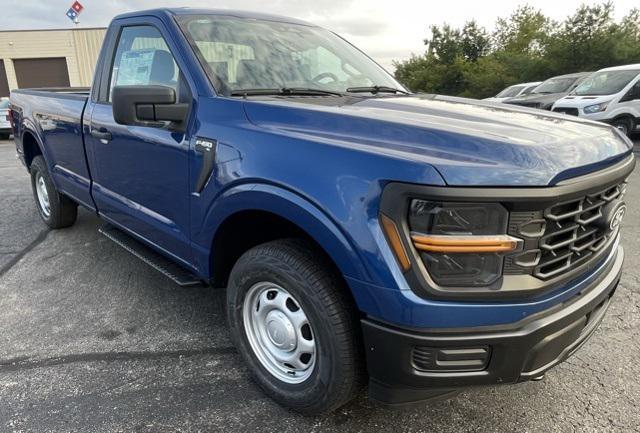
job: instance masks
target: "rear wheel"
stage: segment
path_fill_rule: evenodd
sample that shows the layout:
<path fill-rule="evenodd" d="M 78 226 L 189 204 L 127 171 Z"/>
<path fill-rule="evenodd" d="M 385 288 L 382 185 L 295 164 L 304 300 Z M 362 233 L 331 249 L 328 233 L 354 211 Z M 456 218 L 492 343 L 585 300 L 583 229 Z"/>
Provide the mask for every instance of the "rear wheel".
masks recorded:
<path fill-rule="evenodd" d="M 626 136 L 630 136 L 634 125 L 633 120 L 627 117 L 623 117 L 615 120 L 611 124 L 618 129 L 622 133 Z"/>
<path fill-rule="evenodd" d="M 8 133 L 0 133 L 0 140 L 9 140 L 10 136 L 10 134 Z"/>
<path fill-rule="evenodd" d="M 46 164 L 42 156 L 36 156 L 33 160 L 30 167 L 31 179 L 33 192 L 37 208 L 42 219 L 48 226 L 54 229 L 68 227 L 74 224 L 77 218 L 77 204 L 57 191 L 49 175 Z"/>
<path fill-rule="evenodd" d="M 264 391 L 280 404 L 305 414 L 316 414 L 336 409 L 353 398 L 362 384 L 363 373 L 361 346 L 356 313 L 341 281 L 331 267 L 311 245 L 299 240 L 279 240 L 255 247 L 243 255 L 233 268 L 227 292 L 227 313 L 233 340 L 255 379 Z"/>

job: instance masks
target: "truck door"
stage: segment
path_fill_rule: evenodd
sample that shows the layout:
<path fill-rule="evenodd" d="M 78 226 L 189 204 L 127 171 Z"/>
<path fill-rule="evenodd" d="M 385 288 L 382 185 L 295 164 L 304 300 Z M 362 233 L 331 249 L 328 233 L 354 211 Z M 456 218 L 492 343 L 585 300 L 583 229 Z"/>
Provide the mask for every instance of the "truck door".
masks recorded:
<path fill-rule="evenodd" d="M 87 146 L 91 147 L 93 187 L 92 193 L 100 214 L 107 220 L 163 250 L 170 255 L 185 263 L 190 261 L 191 253 L 189 242 L 189 167 L 188 163 L 189 141 L 188 133 L 175 132 L 161 127 L 119 125 L 114 120 L 111 103 L 111 89 L 116 85 L 161 85 L 174 87 L 179 101 L 191 101 L 193 93 L 176 60 L 175 49 L 170 48 L 170 39 L 164 34 L 161 22 L 127 22 L 116 33 L 116 43 L 111 42 L 112 52 L 105 55 L 103 62 L 101 89 L 92 110 L 87 132 Z"/>

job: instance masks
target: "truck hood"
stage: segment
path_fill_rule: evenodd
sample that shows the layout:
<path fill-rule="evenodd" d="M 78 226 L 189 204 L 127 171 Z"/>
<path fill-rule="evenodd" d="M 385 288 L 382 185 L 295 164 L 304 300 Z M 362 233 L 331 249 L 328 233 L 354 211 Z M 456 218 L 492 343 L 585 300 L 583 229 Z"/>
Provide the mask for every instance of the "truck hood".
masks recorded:
<path fill-rule="evenodd" d="M 431 165 L 438 170 L 448 185 L 463 186 L 542 186 L 551 185 L 561 180 L 601 169 L 620 160 L 632 152 L 632 144 L 609 126 L 549 112 L 468 99 L 431 95 L 365 98 L 337 98 L 329 97 L 248 99 L 244 105 L 248 119 L 256 125 L 278 133 L 380 154 L 387 157 L 404 159 Z"/>
<path fill-rule="evenodd" d="M 531 107 L 546 109 L 550 108 L 553 103 L 568 94 L 565 92 L 561 93 L 541 94 L 531 94 L 523 96 L 512 98 L 504 102 L 510 104 L 521 105 Z"/>

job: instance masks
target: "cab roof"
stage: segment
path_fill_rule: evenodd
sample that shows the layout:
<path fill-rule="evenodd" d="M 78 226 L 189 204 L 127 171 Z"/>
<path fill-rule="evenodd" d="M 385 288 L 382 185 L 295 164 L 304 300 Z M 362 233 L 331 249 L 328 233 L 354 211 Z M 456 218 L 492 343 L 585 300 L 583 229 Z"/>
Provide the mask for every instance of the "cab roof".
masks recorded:
<path fill-rule="evenodd" d="M 217 9 L 199 8 L 181 7 L 179 8 L 161 8 L 138 11 L 118 15 L 113 19 L 120 19 L 144 16 L 169 17 L 192 15 L 205 15 L 226 16 L 244 19 L 250 19 L 271 21 L 280 22 L 310 26 L 316 26 L 313 24 L 305 21 L 283 16 L 259 13 L 255 12 L 227 9 Z"/>

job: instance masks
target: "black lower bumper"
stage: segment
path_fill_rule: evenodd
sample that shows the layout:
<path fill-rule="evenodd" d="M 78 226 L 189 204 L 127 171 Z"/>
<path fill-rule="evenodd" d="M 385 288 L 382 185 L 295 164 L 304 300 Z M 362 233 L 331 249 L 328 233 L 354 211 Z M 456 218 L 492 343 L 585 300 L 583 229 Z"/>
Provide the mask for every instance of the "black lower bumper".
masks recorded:
<path fill-rule="evenodd" d="M 569 357 L 591 336 L 602 320 L 619 281 L 624 254 L 620 247 L 588 288 L 571 299 L 549 310 L 507 326 L 467 329 L 448 329 L 425 333 L 395 328 L 364 319 L 362 323 L 370 380 L 369 393 L 371 398 L 389 404 L 402 404 L 449 395 L 469 386 L 514 383 L 539 377 L 546 371 Z"/>

